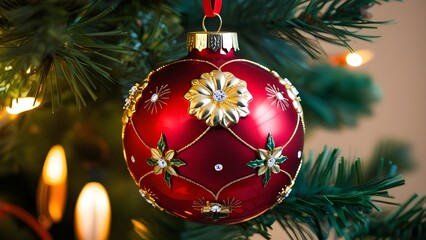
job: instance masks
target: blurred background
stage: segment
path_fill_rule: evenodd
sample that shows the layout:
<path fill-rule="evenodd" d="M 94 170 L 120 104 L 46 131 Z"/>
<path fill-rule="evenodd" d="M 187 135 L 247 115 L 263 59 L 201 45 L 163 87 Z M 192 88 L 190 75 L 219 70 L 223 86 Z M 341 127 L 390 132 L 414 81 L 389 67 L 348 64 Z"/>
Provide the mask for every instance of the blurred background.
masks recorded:
<path fill-rule="evenodd" d="M 374 154 L 377 143 L 385 139 L 400 142 L 407 142 L 415 162 L 414 167 L 409 171 L 404 173 L 405 185 L 392 190 L 391 194 L 400 202 L 407 200 L 413 193 L 426 194 L 426 157 L 426 97 L 425 93 L 426 87 L 426 32 L 424 28 L 426 17 L 423 13 L 426 8 L 426 1 L 420 0 L 408 0 L 403 2 L 391 2 L 373 8 L 369 11 L 375 19 L 393 19 L 392 23 L 381 26 L 373 33 L 380 36 L 371 43 L 353 39 L 351 45 L 355 50 L 369 50 L 373 55 L 370 61 L 351 70 L 367 73 L 371 75 L 376 84 L 380 86 L 383 95 L 381 100 L 374 107 L 374 114 L 370 117 L 362 117 L 356 128 L 344 128 L 336 131 L 318 128 L 311 132 L 305 143 L 305 149 L 311 150 L 315 155 L 321 152 L 325 143 L 332 147 L 337 147 L 341 148 L 343 156 L 353 159 L 360 157 L 365 161 Z M 324 43 L 324 47 L 330 56 L 341 54 L 345 49 Z M 285 232 L 277 225 L 272 232 L 272 239 L 283 239 Z M 264 239 L 257 236 L 253 239 Z"/>
<path fill-rule="evenodd" d="M 325 143 L 333 147 L 340 147 L 344 156 L 353 158 L 358 157 L 366 159 L 373 154 L 374 148 L 379 141 L 388 138 L 409 143 L 413 156 L 416 161 L 414 169 L 404 175 L 407 184 L 392 193 L 400 200 L 404 200 L 414 192 L 425 195 L 426 191 L 425 179 L 426 173 L 426 163 L 424 159 L 426 155 L 426 96 L 424 92 L 426 88 L 426 32 L 423 27 L 426 22 L 426 16 L 422 13 L 426 7 L 426 1 L 418 0 L 410 0 L 402 2 L 391 2 L 370 9 L 374 19 L 393 19 L 392 23 L 379 27 L 374 34 L 382 36 L 371 43 L 354 40 L 351 45 L 356 50 L 370 50 L 374 56 L 371 60 L 352 71 L 361 71 L 371 75 L 376 84 L 380 86 L 383 95 L 381 100 L 374 107 L 374 114 L 370 117 L 365 117 L 361 119 L 358 126 L 354 128 L 347 128 L 336 131 L 330 131 L 316 128 L 306 143 L 306 148 L 319 152 Z M 345 50 L 334 46 L 324 45 L 330 55 L 336 54 Z"/>

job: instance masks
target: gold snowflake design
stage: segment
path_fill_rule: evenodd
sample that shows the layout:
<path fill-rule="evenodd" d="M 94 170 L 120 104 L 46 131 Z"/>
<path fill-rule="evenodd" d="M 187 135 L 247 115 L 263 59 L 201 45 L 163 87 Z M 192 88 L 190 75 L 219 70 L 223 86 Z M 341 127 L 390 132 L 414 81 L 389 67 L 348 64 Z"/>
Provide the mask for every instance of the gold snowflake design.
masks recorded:
<path fill-rule="evenodd" d="M 149 189 L 143 188 L 144 189 L 140 189 L 139 191 L 141 195 L 146 201 L 148 203 L 151 205 L 155 208 L 159 208 L 161 210 L 163 209 L 157 205 L 156 200 L 157 198 L 155 194 Z"/>
<path fill-rule="evenodd" d="M 223 72 L 218 70 L 214 70 L 209 73 L 203 73 L 199 79 L 192 80 L 191 87 L 184 96 L 190 103 L 189 114 L 196 116 L 200 120 L 205 120 L 206 124 L 211 127 L 219 125 L 227 128 L 233 124 L 238 124 L 240 117 L 246 117 L 250 112 L 248 108 L 248 103 L 252 100 L 252 96 L 248 90 L 247 85 L 245 81 L 237 78 L 230 72 Z"/>
<path fill-rule="evenodd" d="M 155 93 L 151 94 L 150 98 L 146 100 L 145 101 L 144 103 L 146 104 L 144 108 L 148 110 L 152 115 L 154 112 L 157 113 L 159 107 L 161 109 L 163 106 L 168 104 L 164 101 L 170 99 L 168 98 L 170 97 L 164 96 L 172 92 L 170 90 L 168 86 L 169 85 L 163 85 L 159 87 L 161 88 L 156 87 Z"/>
<path fill-rule="evenodd" d="M 288 99 L 283 96 L 284 92 L 281 92 L 279 88 L 274 85 L 267 84 L 267 86 L 265 89 L 267 93 L 267 99 L 272 99 L 271 105 L 275 105 L 277 107 L 279 106 L 283 112 L 284 111 L 289 107 Z"/>

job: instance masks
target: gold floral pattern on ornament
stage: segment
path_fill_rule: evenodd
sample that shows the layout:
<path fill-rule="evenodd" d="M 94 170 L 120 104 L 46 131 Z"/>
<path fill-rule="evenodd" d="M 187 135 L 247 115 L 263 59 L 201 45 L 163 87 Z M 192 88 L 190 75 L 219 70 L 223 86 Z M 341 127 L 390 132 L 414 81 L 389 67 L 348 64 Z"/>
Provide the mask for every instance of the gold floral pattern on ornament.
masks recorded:
<path fill-rule="evenodd" d="M 227 128 L 233 124 L 238 124 L 240 117 L 246 117 L 250 112 L 248 108 L 248 103 L 252 100 L 252 96 L 248 90 L 247 85 L 245 81 L 237 78 L 230 72 L 223 72 L 218 70 L 214 70 L 209 73 L 203 73 L 199 79 L 192 80 L 191 87 L 184 96 L 190 103 L 189 114 L 196 116 L 200 120 L 205 120 L 206 124 L 211 127 L 219 125 Z"/>
<path fill-rule="evenodd" d="M 151 154 L 151 158 L 147 158 L 147 163 L 151 166 L 153 166 L 155 175 L 160 175 L 164 171 L 164 179 L 168 187 L 171 187 L 171 180 L 172 176 L 176 176 L 178 175 L 174 167 L 179 167 L 187 164 L 180 159 L 174 158 L 175 154 L 175 150 L 166 150 L 167 145 L 164 134 L 162 134 L 156 148 L 150 148 Z"/>

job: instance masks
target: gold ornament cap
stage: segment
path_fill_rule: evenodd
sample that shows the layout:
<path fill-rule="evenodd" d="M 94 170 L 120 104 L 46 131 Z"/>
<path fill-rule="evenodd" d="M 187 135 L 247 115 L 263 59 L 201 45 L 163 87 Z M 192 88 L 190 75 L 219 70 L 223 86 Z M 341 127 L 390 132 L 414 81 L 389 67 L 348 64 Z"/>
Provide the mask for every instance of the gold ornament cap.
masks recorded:
<path fill-rule="evenodd" d="M 221 49 L 223 49 L 229 52 L 232 48 L 236 51 L 239 50 L 238 41 L 238 37 L 237 33 L 233 32 L 208 32 L 189 32 L 187 35 L 187 47 L 190 52 L 194 49 L 201 51 L 205 49 L 209 49 L 215 52 Z"/>

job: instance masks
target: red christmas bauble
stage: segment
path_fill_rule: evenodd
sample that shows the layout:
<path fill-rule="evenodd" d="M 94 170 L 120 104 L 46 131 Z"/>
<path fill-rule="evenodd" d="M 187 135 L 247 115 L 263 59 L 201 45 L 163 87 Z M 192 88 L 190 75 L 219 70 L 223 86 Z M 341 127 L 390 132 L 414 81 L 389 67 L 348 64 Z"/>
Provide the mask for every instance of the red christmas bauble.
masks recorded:
<path fill-rule="evenodd" d="M 193 221 L 205 223 L 239 223 L 256 217 L 282 201 L 290 191 L 300 168 L 303 148 L 304 129 L 303 116 L 297 91 L 286 78 L 281 78 L 277 73 L 249 60 L 238 59 L 233 52 L 238 48 L 235 33 L 224 33 L 190 33 L 188 37 L 189 55 L 185 58 L 163 66 L 151 72 L 142 82 L 131 89 L 124 108 L 122 137 L 125 157 L 128 169 L 140 190 L 141 195 L 153 206 L 177 216 Z"/>

